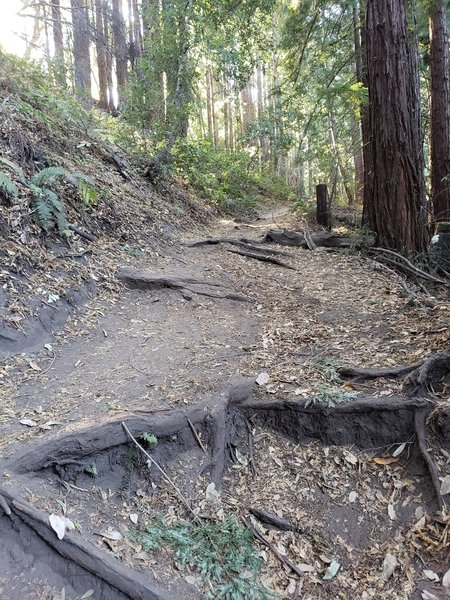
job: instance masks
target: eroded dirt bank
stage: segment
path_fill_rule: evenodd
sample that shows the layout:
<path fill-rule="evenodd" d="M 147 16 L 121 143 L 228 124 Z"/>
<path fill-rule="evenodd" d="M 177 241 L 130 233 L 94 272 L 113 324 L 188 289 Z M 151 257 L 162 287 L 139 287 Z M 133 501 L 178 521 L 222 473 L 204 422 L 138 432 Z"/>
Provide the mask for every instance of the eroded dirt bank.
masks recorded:
<path fill-rule="evenodd" d="M 261 508 L 293 522 L 298 530 L 281 532 L 259 524 L 261 533 L 287 558 L 303 568 L 299 577 L 262 544 L 263 583 L 284 597 L 333 598 L 356 594 L 360 598 L 423 598 L 426 591 L 444 599 L 441 578 L 446 569 L 448 520 L 435 521 L 436 497 L 426 466 L 415 445 L 414 412 L 431 400 L 438 406 L 429 423 L 429 442 L 442 479 L 449 473 L 450 457 L 443 416 L 449 393 L 445 386 L 436 394 L 423 394 L 407 409 L 398 410 L 397 402 L 408 402 L 401 380 L 388 378 L 345 383 L 339 375 L 339 366 L 382 367 L 414 363 L 448 346 L 449 302 L 443 291 L 429 297 L 417 289 L 418 301 L 407 296 L 398 276 L 359 255 L 272 246 L 291 269 L 231 252 L 228 244 L 190 248 L 181 243 L 165 255 L 134 257 L 132 267 L 158 275 L 203 280 L 200 286 L 190 283 L 181 288 L 123 289 L 120 294 L 100 297 L 69 317 L 67 328 L 38 353 L 6 357 L 2 364 L 1 440 L 4 475 L 1 483 L 45 514 L 67 514 L 78 526 L 74 533 L 99 551 L 155 582 L 156 591 L 142 591 L 142 597 L 196 597 L 195 574 L 160 567 L 174 562 L 170 554 L 149 554 L 127 535 L 134 525 L 129 514 L 138 515 L 138 523 L 156 514 L 186 517 L 186 508 L 163 478 L 150 471 L 121 428 L 121 421 L 146 418 L 146 433 L 173 408 L 183 411 L 183 428 L 161 436 L 155 455 L 198 513 L 216 517 L 220 510 L 246 516 L 250 507 Z M 80 598 L 91 588 L 95 598 L 133 597 L 108 587 L 103 579 L 61 557 L 62 550 L 49 549 L 14 513 L 13 520 L 1 515 L 1 598 L 63 598 Z M 190 419 L 190 407 L 199 404 L 208 416 L 226 396 L 236 375 L 251 379 L 264 374 L 242 400 L 250 403 L 248 409 L 227 413 L 223 497 L 216 507 L 205 494 L 209 479 L 200 469 L 218 438 L 200 414 Z M 25 455 L 21 465 L 33 464 L 31 448 L 82 430 L 88 432 L 105 423 L 111 423 L 110 438 L 103 440 L 104 450 L 85 457 L 82 448 L 73 448 L 74 463 L 50 459 L 46 466 L 17 469 L 17 458 Z M 270 214 L 252 224 L 218 223 L 207 234 L 258 239 L 275 218 Z M 338 423 L 329 404 L 341 411 L 368 401 L 396 409 L 367 413 L 367 428 L 360 417 Z M 300 422 L 268 406 L 274 402 L 287 406 L 313 401 Z M 383 562 L 388 553 L 397 559 L 394 575 L 383 579 Z M 293 225 L 291 216 L 277 211 L 274 226 Z M 330 581 L 322 579 L 334 559 L 341 569 Z M 22 574 L 30 568 L 36 585 L 32 590 L 23 583 Z M 98 531 L 120 531 L 121 541 L 97 535 Z M 236 297 L 213 297 L 198 292 L 204 288 Z M 251 402 L 266 403 L 267 411 L 258 412 Z M 439 582 L 428 579 L 423 570 L 436 572 Z M 187 417 L 205 447 L 195 439 Z"/>

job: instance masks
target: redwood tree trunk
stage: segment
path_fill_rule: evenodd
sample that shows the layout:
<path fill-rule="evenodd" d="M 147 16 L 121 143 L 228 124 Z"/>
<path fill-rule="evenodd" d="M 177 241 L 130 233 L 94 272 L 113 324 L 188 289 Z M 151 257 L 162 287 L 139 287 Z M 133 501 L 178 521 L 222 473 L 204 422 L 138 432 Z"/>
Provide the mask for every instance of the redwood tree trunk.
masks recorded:
<path fill-rule="evenodd" d="M 51 9 L 53 28 L 54 56 L 54 67 L 55 79 L 60 85 L 65 87 L 66 83 L 66 69 L 64 53 L 64 44 L 60 0 L 52 0 Z"/>
<path fill-rule="evenodd" d="M 430 7 L 430 49 L 431 59 L 430 63 L 431 81 L 431 134 L 430 138 L 431 154 L 431 193 L 434 221 L 450 221 L 450 109 L 448 32 L 446 14 L 446 0 L 432 0 Z"/>
<path fill-rule="evenodd" d="M 99 107 L 105 110 L 109 110 L 108 85 L 107 60 L 107 47 L 103 19 L 103 13 L 102 0 L 96 0 L 95 6 L 96 24 L 96 50 L 98 74 L 99 98 Z"/>
<path fill-rule="evenodd" d="M 369 179 L 366 200 L 367 225 L 376 235 L 378 245 L 409 254 L 425 251 L 427 243 L 423 150 L 421 133 L 417 49 L 416 43 L 410 37 L 407 19 L 407 0 L 370 0 L 367 4 L 367 20 L 366 25 L 368 70 L 370 141 L 373 164 L 373 176 Z"/>
<path fill-rule="evenodd" d="M 121 0 L 112 0 L 112 25 L 113 35 L 114 53 L 116 65 L 116 71 L 117 83 L 119 90 L 119 102 L 120 100 L 120 92 L 124 89 L 128 82 L 127 61 L 128 57 L 126 31 L 125 21 L 123 15 Z"/>
<path fill-rule="evenodd" d="M 86 0 L 71 0 L 71 5 L 73 29 L 73 49 L 75 89 L 78 96 L 86 107 L 90 107 L 92 102 L 91 89 L 91 72 L 90 49 L 89 21 L 88 10 Z"/>

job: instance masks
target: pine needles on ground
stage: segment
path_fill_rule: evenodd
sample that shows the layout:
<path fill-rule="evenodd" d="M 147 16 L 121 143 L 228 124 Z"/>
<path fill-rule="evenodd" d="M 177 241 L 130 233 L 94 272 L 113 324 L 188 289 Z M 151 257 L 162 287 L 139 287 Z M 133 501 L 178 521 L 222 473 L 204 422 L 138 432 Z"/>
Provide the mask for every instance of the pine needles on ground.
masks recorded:
<path fill-rule="evenodd" d="M 227 516 L 223 521 L 200 523 L 181 520 L 169 524 L 161 518 L 136 535 L 146 551 L 154 551 L 164 547 L 170 547 L 174 552 L 175 565 L 181 570 L 189 568 L 198 575 L 197 583 L 205 590 L 204 600 L 272 600 L 277 597 L 274 592 L 266 588 L 257 581 L 261 568 L 261 560 L 256 556 L 253 534 L 239 523 L 234 517 Z"/>

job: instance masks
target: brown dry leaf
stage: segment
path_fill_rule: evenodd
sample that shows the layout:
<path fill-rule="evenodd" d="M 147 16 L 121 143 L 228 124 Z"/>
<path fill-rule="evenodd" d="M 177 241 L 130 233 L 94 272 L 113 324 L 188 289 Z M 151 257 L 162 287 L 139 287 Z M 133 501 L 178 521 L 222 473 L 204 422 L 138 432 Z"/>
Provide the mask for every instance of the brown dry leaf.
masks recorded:
<path fill-rule="evenodd" d="M 399 462 L 399 457 L 395 457 L 391 456 L 392 457 L 375 457 L 372 459 L 374 463 L 381 465 L 389 465 L 393 463 Z"/>

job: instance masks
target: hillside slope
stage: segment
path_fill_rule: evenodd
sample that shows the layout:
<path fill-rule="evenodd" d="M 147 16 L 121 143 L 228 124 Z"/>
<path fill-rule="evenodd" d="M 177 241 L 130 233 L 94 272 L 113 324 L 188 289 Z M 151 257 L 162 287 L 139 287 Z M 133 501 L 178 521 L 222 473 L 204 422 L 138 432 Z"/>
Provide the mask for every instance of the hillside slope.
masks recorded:
<path fill-rule="evenodd" d="M 42 73 L 28 63 L 0 53 L 0 170 L 17 188 L 17 194 L 9 191 L 3 177 L 0 192 L 0 354 L 35 350 L 49 340 L 49 333 L 62 325 L 72 308 L 100 289 L 110 292 L 117 288 L 112 276 L 118 265 L 132 264 L 136 258 L 155 257 L 162 251 L 169 252 L 178 237 L 212 219 L 213 210 L 200 202 L 179 182 L 167 177 L 154 184 L 144 177 L 139 158 L 127 154 L 112 141 L 116 124 L 95 111 L 87 112 L 69 95 L 51 87 Z M 32 177 L 51 168 L 67 171 L 68 177 L 78 172 L 88 177 L 89 185 L 79 190 L 63 176 L 49 177 L 44 187 L 55 193 L 61 204 L 70 229 L 62 234 L 57 229 L 57 218 L 46 233 L 39 224 L 39 210 L 31 187 Z"/>

